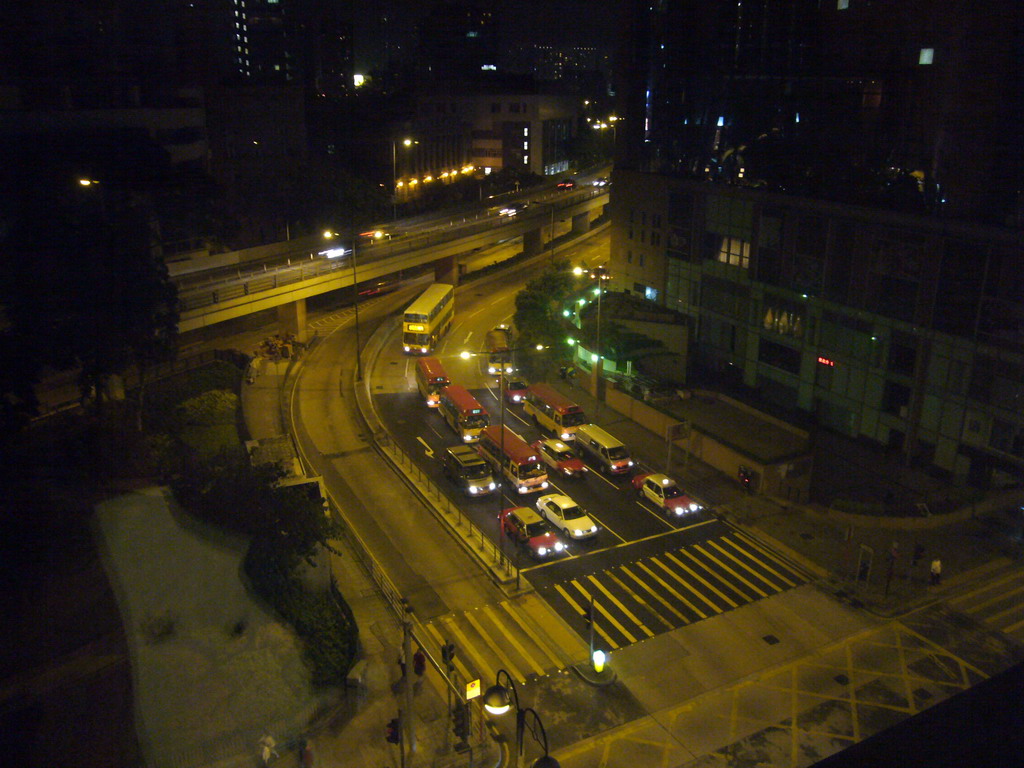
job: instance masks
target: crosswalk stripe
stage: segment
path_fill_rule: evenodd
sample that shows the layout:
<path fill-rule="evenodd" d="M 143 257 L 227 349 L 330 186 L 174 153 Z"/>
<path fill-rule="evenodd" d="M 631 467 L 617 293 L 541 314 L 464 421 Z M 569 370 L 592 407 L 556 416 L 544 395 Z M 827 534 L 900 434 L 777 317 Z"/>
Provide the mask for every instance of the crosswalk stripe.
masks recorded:
<path fill-rule="evenodd" d="M 531 628 L 526 625 L 518 611 L 512 609 L 509 601 L 502 601 L 501 606 L 507 615 L 511 617 L 547 657 L 552 666 L 559 669 L 562 665 L 561 660 L 555 655 L 553 651 L 542 638 L 535 633 Z"/>
<path fill-rule="evenodd" d="M 649 559 L 670 577 L 688 590 L 701 601 L 705 603 L 711 608 L 714 613 L 723 613 L 722 609 L 712 602 L 706 597 L 700 593 L 690 584 L 663 563 L 656 556 Z M 709 616 L 684 598 L 684 602 L 703 618 L 707 618 Z"/>
<path fill-rule="evenodd" d="M 484 628 L 473 611 L 467 611 L 464 615 L 480 636 L 488 649 L 498 657 L 504 669 L 516 680 L 525 683 L 527 677 L 522 672 L 504 652 L 501 646 Z"/>
<path fill-rule="evenodd" d="M 539 667 L 530 655 L 519 642 L 514 633 L 510 632 L 505 632 L 504 637 L 516 650 L 531 668 L 536 675 L 540 676 L 544 674 L 544 669 Z M 501 626 L 497 616 L 489 605 L 485 605 L 483 609 L 495 626 Z"/>
<path fill-rule="evenodd" d="M 485 679 L 495 678 L 498 670 L 493 668 L 479 655 L 474 647 L 458 625 L 453 621 L 446 617 L 443 621 L 446 627 L 456 638 L 459 652 L 465 652 L 466 656 L 471 657 L 477 673 Z M 468 681 L 474 679 L 467 668 L 466 672 Z"/>
<path fill-rule="evenodd" d="M 734 608 L 738 608 L 738 603 L 726 595 L 720 590 L 698 574 L 670 552 L 665 552 L 665 556 L 674 562 L 728 603 Z M 684 549 L 678 550 L 689 557 L 702 567 L 705 567 Z"/>
<path fill-rule="evenodd" d="M 589 614 L 589 610 L 585 610 L 579 606 L 576 602 L 561 585 L 556 584 L 555 588 L 577 612 L 582 618 L 586 619 Z M 604 632 L 600 625 L 593 627 L 609 645 L 612 650 L 619 648 L 618 644 Z"/>
<path fill-rule="evenodd" d="M 620 569 L 641 587 L 646 590 L 649 594 L 660 602 L 670 611 L 674 614 L 686 625 L 690 621 L 679 611 L 656 592 L 645 582 L 641 580 L 626 567 L 624 566 Z M 664 588 L 683 602 L 689 604 L 682 596 L 677 593 L 666 583 L 662 581 L 652 572 L 648 571 L 649 575 L 661 583 Z M 638 564 L 639 567 L 643 568 L 643 564 Z"/>
<path fill-rule="evenodd" d="M 759 587 L 752 583 L 743 576 L 735 571 L 729 566 L 698 545 L 693 547 L 729 573 L 745 585 L 763 597 L 767 597 L 767 593 Z"/>
<path fill-rule="evenodd" d="M 978 595 L 989 591 L 1010 581 L 1020 578 L 1021 576 L 1020 572 L 1015 571 L 998 579 L 996 579 L 988 582 L 969 592 L 953 597 L 947 601 L 948 604 L 953 605 L 972 598 Z"/>
<path fill-rule="evenodd" d="M 759 580 L 765 584 L 774 592 L 780 592 L 784 589 L 778 586 L 765 575 L 755 570 L 748 564 L 741 560 L 724 548 L 717 542 L 709 539 L 706 543 L 718 550 L 723 555 L 731 560 Z"/>
<path fill-rule="evenodd" d="M 668 621 L 661 616 L 647 600 L 626 584 L 612 571 L 607 571 L 606 575 L 633 599 L 669 630 L 675 628 Z"/>
<path fill-rule="evenodd" d="M 616 618 L 608 612 L 607 608 L 599 601 L 593 600 L 593 598 L 585 588 L 574 579 L 572 583 L 581 594 L 583 594 L 588 602 L 592 601 L 595 608 L 598 611 L 606 618 L 611 625 L 615 627 L 630 644 L 637 642 L 636 637 L 626 630 Z M 596 626 L 600 629 L 600 623 Z"/>
<path fill-rule="evenodd" d="M 604 593 L 609 600 L 625 614 L 627 618 L 649 637 L 653 637 L 654 633 L 620 601 L 602 584 L 592 575 L 587 577 L 600 591 Z"/>
<path fill-rule="evenodd" d="M 1009 634 L 1024 626 L 1024 619 L 1013 623 L 1001 629 L 1003 633 Z"/>
<path fill-rule="evenodd" d="M 529 593 L 519 600 L 524 617 L 533 620 L 533 626 L 538 628 L 538 639 L 543 640 L 548 649 L 551 657 L 561 660 L 560 665 L 564 666 L 581 655 L 585 645 L 579 634 L 570 625 L 552 621 L 551 613 L 558 614 L 552 604 L 545 598 L 536 593 Z"/>
<path fill-rule="evenodd" d="M 464 663 L 457 652 L 454 662 L 455 669 L 467 680 L 474 679 L 469 669 Z M 433 623 L 424 625 L 430 634 L 435 640 L 439 647 L 443 646 L 447 641 L 438 630 Z"/>
<path fill-rule="evenodd" d="M 985 621 L 994 623 L 1006 616 L 1022 610 L 1022 606 L 1018 603 L 1015 603 L 1007 608 L 985 617 Z M 1004 597 L 1020 591 L 1020 588 L 1012 592 L 1008 593 Z"/>
<path fill-rule="evenodd" d="M 719 540 L 731 546 L 752 560 L 760 564 L 769 572 L 787 584 L 791 587 L 796 587 L 797 584 L 784 575 L 779 573 L 768 564 L 746 550 L 739 543 L 732 541 L 728 536 L 724 536 Z M 760 549 L 753 541 L 750 546 Z"/>
<path fill-rule="evenodd" d="M 752 536 L 740 530 L 734 530 L 736 535 L 749 542 L 751 546 L 759 550 L 763 555 L 771 560 L 778 566 L 792 573 L 799 579 L 806 580 L 810 578 L 806 571 L 792 561 L 788 560 L 778 553 L 768 548 L 757 540 Z"/>
<path fill-rule="evenodd" d="M 976 603 L 971 603 L 971 607 L 967 609 L 969 613 L 976 613 L 981 609 L 999 601 L 1007 596 L 1021 591 L 1024 587 L 1017 587 L 1017 589 L 1007 592 L 999 592 L 991 597 Z M 977 595 L 1003 585 L 1015 579 L 1020 579 L 1020 573 L 1015 573 L 1010 577 L 993 582 L 986 585 L 984 589 L 976 590 L 973 594 Z M 954 600 L 949 600 L 950 603 L 959 601 L 963 598 L 957 598 Z"/>

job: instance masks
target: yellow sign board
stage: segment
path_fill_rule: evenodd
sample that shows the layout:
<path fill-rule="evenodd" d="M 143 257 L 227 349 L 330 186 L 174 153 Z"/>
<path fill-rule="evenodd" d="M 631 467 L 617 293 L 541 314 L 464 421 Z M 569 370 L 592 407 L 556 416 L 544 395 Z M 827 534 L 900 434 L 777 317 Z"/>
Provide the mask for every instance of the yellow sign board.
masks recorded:
<path fill-rule="evenodd" d="M 466 699 L 469 700 L 479 697 L 481 693 L 480 689 L 481 683 L 480 678 L 467 683 L 466 688 Z"/>

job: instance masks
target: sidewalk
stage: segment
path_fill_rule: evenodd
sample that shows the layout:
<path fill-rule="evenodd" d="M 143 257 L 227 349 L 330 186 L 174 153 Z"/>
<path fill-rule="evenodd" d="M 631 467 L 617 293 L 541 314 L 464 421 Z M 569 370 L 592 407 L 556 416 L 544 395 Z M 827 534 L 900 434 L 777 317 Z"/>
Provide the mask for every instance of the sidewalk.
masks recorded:
<path fill-rule="evenodd" d="M 1001 569 L 1021 554 L 991 517 L 980 517 L 921 531 L 890 530 L 879 526 L 846 526 L 829 519 L 823 509 L 745 493 L 739 484 L 678 448 L 672 452 L 672 466 L 666 469 L 667 448 L 664 439 L 601 403 L 586 391 L 585 373 L 573 383 L 556 379 L 548 383 L 582 406 L 586 414 L 621 439 L 644 466 L 667 472 L 728 521 L 762 538 L 817 577 L 821 586 L 852 605 L 886 618 L 903 614 L 980 575 Z M 853 448 L 860 483 L 869 484 L 875 481 L 863 461 L 863 447 Z M 939 586 L 929 586 L 930 563 L 936 557 L 942 561 L 942 578 Z M 854 582 L 858 564 L 868 564 L 866 581 Z M 890 577 L 889 554 L 895 543 L 899 552 Z M 828 451 L 842 451 L 842 442 L 837 440 L 829 442 Z M 924 547 L 922 556 L 912 564 L 916 546 Z"/>
<path fill-rule="evenodd" d="M 402 629 L 346 541 L 336 543 L 343 555 L 330 557 L 331 570 L 338 587 L 354 613 L 360 634 L 359 664 L 350 675 L 350 685 L 329 710 L 319 713 L 306 736 L 317 766 L 366 766 L 370 768 L 398 767 L 401 762 L 398 746 L 388 743 L 385 738 L 387 724 L 405 705 L 405 691 L 397 661 L 402 647 Z M 266 362 L 253 384 L 242 384 L 242 409 L 251 439 L 260 439 L 284 433 L 281 414 L 281 396 L 287 377 L 295 375 L 294 366 L 302 364 L 302 359 L 292 361 Z M 424 679 L 415 681 L 414 692 L 417 741 L 416 765 L 462 765 L 466 761 L 453 753 L 446 757 L 445 741 L 447 705 L 433 679 L 434 671 L 429 667 Z M 254 764 L 249 757 L 219 764 L 216 768 L 235 768 Z M 281 763 L 288 766 L 296 757 L 282 752 Z"/>

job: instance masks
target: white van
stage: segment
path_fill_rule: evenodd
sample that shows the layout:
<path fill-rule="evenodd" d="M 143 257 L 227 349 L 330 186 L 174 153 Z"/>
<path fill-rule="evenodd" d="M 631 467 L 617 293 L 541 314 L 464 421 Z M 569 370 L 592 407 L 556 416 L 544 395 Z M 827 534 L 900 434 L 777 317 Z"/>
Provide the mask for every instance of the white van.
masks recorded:
<path fill-rule="evenodd" d="M 595 424 L 584 424 L 576 428 L 576 446 L 580 453 L 597 465 L 600 470 L 608 474 L 622 474 L 630 471 L 635 464 L 623 443 Z"/>

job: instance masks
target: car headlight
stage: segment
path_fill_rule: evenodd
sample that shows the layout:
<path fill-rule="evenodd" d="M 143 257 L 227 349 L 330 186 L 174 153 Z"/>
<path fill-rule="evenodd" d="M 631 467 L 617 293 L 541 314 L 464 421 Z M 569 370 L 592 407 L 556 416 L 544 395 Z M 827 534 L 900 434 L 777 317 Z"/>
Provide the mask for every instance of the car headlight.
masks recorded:
<path fill-rule="evenodd" d="M 578 537 L 584 535 L 584 531 L 580 529 L 576 529 L 575 531 L 574 529 L 574 536 Z"/>
<path fill-rule="evenodd" d="M 560 436 L 562 440 L 568 440 L 572 439 L 572 433 L 568 432 L 563 432 Z"/>
<path fill-rule="evenodd" d="M 596 525 L 592 525 L 591 530 L 592 533 L 596 533 L 597 531 L 597 527 Z"/>
<path fill-rule="evenodd" d="M 466 435 L 465 434 L 464 439 L 465 442 L 469 442 L 473 441 L 474 437 L 473 435 Z"/>
<path fill-rule="evenodd" d="M 514 372 L 514 368 L 510 366 L 509 366 L 505 368 L 506 372 L 506 373 L 510 374 Z"/>
<path fill-rule="evenodd" d="M 673 511 L 674 511 L 677 516 L 681 516 L 686 510 L 682 507 L 675 507 Z"/>
<path fill-rule="evenodd" d="M 630 460 L 627 462 L 627 466 L 634 466 L 634 462 L 631 460 Z"/>
<path fill-rule="evenodd" d="M 476 486 L 474 485 L 470 485 L 468 489 L 470 494 L 474 494 L 478 493 L 480 489 Z"/>
<path fill-rule="evenodd" d="M 493 482 L 491 482 L 488 487 L 489 490 L 493 490 L 496 488 L 496 484 Z"/>
<path fill-rule="evenodd" d="M 542 556 L 546 555 L 548 551 L 547 548 L 542 546 L 543 547 L 540 547 L 536 550 L 538 555 Z"/>
<path fill-rule="evenodd" d="M 548 486 L 549 485 L 547 481 L 545 481 L 540 484 L 541 489 L 546 489 Z"/>
<path fill-rule="evenodd" d="M 554 549 L 556 552 L 560 552 L 564 549 L 564 545 L 563 543 L 559 541 L 554 545 Z"/>
<path fill-rule="evenodd" d="M 702 508 L 701 507 L 700 505 L 695 503 L 691 503 L 690 507 L 690 511 L 698 511 Z"/>
<path fill-rule="evenodd" d="M 565 475 L 570 476 L 573 474 L 573 470 L 569 468 L 564 468 L 563 471 Z"/>
<path fill-rule="evenodd" d="M 518 402 L 521 400 L 521 396 L 519 395 L 515 395 L 511 398 L 514 402 Z"/>

